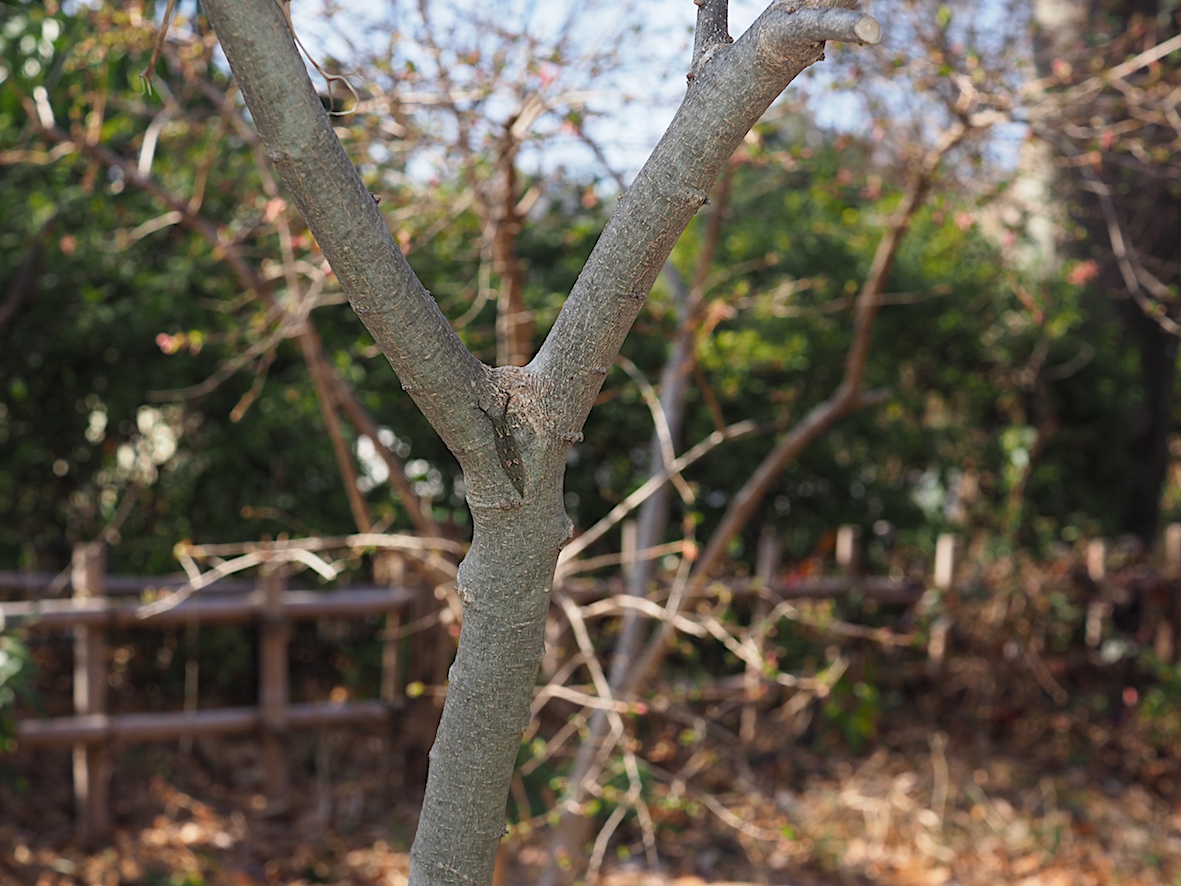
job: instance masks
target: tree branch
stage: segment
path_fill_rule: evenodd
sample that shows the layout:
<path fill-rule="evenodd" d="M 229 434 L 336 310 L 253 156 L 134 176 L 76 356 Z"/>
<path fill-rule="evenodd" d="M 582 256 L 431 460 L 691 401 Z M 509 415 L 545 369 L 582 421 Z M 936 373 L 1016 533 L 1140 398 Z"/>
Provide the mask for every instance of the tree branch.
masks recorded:
<path fill-rule="evenodd" d="M 424 414 L 452 450 L 472 448 L 482 441 L 469 420 L 471 404 L 487 386 L 486 368 L 467 351 L 402 255 L 376 205 L 345 152 L 307 74 L 282 4 L 273 0 L 211 0 L 202 5 L 217 34 L 275 168 L 335 272 L 351 304 Z"/>
<path fill-rule="evenodd" d="M 16 322 L 21 311 L 35 290 L 44 248 L 43 239 L 56 219 L 56 215 L 27 245 L 24 256 L 17 268 L 4 300 L 0 307 L 0 346 L 8 335 L 11 328 Z"/>
<path fill-rule="evenodd" d="M 270 283 L 244 256 L 240 247 L 223 228 L 192 208 L 191 204 L 167 190 L 154 177 L 141 173 L 133 162 L 101 144 L 73 142 L 69 134 L 56 127 L 43 127 L 41 131 L 60 146 L 79 150 L 106 165 L 120 169 L 126 181 L 154 197 L 178 215 L 181 224 L 201 237 L 214 249 L 220 251 L 243 289 L 252 292 L 274 309 L 278 304 Z M 302 318 L 291 317 L 281 322 L 278 334 L 291 337 L 299 344 L 302 354 L 317 353 L 320 359 L 307 359 L 307 365 L 319 395 L 323 383 L 339 400 L 358 432 L 371 437 L 378 452 L 390 468 L 390 481 L 404 504 L 415 527 L 426 535 L 437 536 L 442 534 L 438 525 L 406 479 L 401 461 L 382 444 L 376 434 L 376 423 L 360 405 L 352 391 L 324 357 L 323 346 L 310 315 Z M 179 391 L 162 392 L 171 397 L 198 396 L 210 390 L 239 368 L 246 361 L 231 360 L 201 385 Z M 213 100 L 224 101 L 224 95 L 217 90 L 204 89 Z M 256 137 L 253 132 L 238 130 L 249 144 Z M 281 327 L 292 321 L 302 328 L 287 330 Z M 260 170 L 266 183 L 269 177 L 265 167 Z M 279 306 L 280 310 L 287 314 L 288 308 Z"/>
<path fill-rule="evenodd" d="M 720 169 L 748 131 L 792 78 L 822 56 L 824 38 L 861 41 L 872 29 L 858 13 L 773 3 L 739 42 L 720 47 L 693 82 L 677 117 L 620 205 L 538 356 L 526 367 L 487 368 L 468 353 L 405 261 L 334 133 L 308 78 L 279 0 L 206 0 L 205 6 L 274 164 L 362 319 L 426 416 L 463 463 L 474 527 L 472 545 L 457 574 L 457 592 L 464 606 L 463 636 L 451 670 L 448 696 L 431 757 L 427 792 L 411 857 L 411 883 L 487 883 L 503 828 L 504 802 L 535 685 L 557 555 L 572 531 L 560 493 L 567 452 L 579 433 L 607 371 L 674 243 L 705 198 Z"/>
<path fill-rule="evenodd" d="M 373 526 L 366 501 L 358 486 L 355 464 L 347 443 L 344 439 L 338 412 L 336 399 L 327 381 L 328 372 L 323 364 L 324 356 L 306 334 L 297 339 L 310 370 L 321 410 L 341 475 L 342 483 L 354 521 L 360 533 L 369 533 Z"/>
<path fill-rule="evenodd" d="M 694 0 L 698 8 L 695 31 L 693 57 L 689 76 L 690 80 L 694 79 L 719 47 L 734 42 L 728 31 L 728 10 L 729 0 Z"/>
<path fill-rule="evenodd" d="M 576 382 L 556 417 L 559 430 L 580 429 L 605 378 L 605 372 L 635 319 L 677 238 L 705 200 L 720 170 L 747 133 L 792 79 L 822 56 L 824 39 L 863 43 L 880 39 L 880 26 L 873 18 L 845 9 L 804 9 L 775 1 L 737 42 L 719 48 L 695 78 L 672 123 L 626 194 L 599 241 L 532 366 L 550 387 L 559 388 Z"/>
<path fill-rule="evenodd" d="M 936 143 L 925 155 L 900 207 L 878 244 L 870 270 L 858 295 L 854 310 L 853 337 L 841 383 L 826 400 L 816 405 L 766 456 L 732 501 L 693 569 L 693 582 L 700 585 L 725 558 L 731 541 L 749 521 L 768 490 L 785 467 L 839 420 L 858 408 L 888 399 L 891 394 L 888 390 L 864 391 L 863 384 L 874 324 L 893 263 L 905 235 L 918 209 L 923 205 L 946 155 L 974 131 L 968 123 L 957 121 L 941 134 Z M 633 666 L 620 697 L 627 698 L 639 691 L 663 660 L 668 648 L 668 633 L 662 632 L 653 636 Z"/>
<path fill-rule="evenodd" d="M 376 421 L 359 400 L 351 387 L 326 359 L 322 342 L 309 310 L 294 336 L 300 343 L 301 351 L 307 350 L 302 339 L 309 339 L 312 350 L 320 357 L 315 364 L 309 363 L 309 370 L 314 376 L 318 366 L 324 371 L 327 382 L 339 405 L 357 432 L 370 438 L 377 454 L 387 464 L 390 485 L 395 489 L 416 529 L 425 536 L 440 536 L 442 531 L 421 498 L 415 494 L 406 476 L 402 460 L 381 441 Z M 228 114 L 228 120 L 240 137 L 251 147 L 265 192 L 269 198 L 279 197 L 278 187 L 256 131 L 247 124 L 242 114 Z M 295 259 L 291 226 L 282 212 L 275 221 L 279 234 L 289 291 L 295 292 L 299 288 L 293 269 Z M 228 107 L 231 91 L 223 92 L 203 77 L 196 77 L 198 88 L 219 107 Z"/>

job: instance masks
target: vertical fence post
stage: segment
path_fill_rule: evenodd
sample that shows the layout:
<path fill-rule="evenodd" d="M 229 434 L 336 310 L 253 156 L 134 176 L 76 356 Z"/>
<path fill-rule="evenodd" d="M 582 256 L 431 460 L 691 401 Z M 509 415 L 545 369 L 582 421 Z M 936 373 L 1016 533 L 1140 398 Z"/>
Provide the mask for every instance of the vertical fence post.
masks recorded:
<path fill-rule="evenodd" d="M 934 678 L 941 673 L 946 656 L 950 630 L 953 624 L 953 617 L 946 607 L 954 601 L 948 599 L 953 589 L 957 558 L 959 547 L 959 537 L 951 533 L 944 533 L 937 537 L 933 579 L 933 586 L 944 599 L 945 610 L 931 625 L 927 651 L 928 652 L 927 671 L 929 677 Z"/>
<path fill-rule="evenodd" d="M 767 625 L 763 624 L 769 612 L 770 604 L 767 592 L 779 563 L 780 552 L 778 539 L 769 527 L 765 527 L 760 536 L 757 555 L 756 576 L 761 586 L 755 601 L 751 621 L 752 628 L 748 641 L 760 660 L 763 656 Z M 743 745 L 750 745 L 757 733 L 758 703 L 762 696 L 763 674 L 752 663 L 747 662 L 744 677 L 744 700 L 740 722 L 740 740 Z"/>
<path fill-rule="evenodd" d="M 105 739 L 100 742 L 75 744 L 73 751 L 73 773 L 76 808 L 76 826 L 79 837 L 86 844 L 107 836 L 110 827 L 109 804 L 110 753 Z M 104 626 L 81 626 L 74 627 L 74 672 L 73 681 L 75 713 L 79 715 L 105 715 L 107 711 L 107 641 Z M 103 594 L 103 577 L 105 569 L 105 552 L 101 542 L 75 545 L 72 562 L 72 582 L 75 599 L 101 598 Z"/>
<path fill-rule="evenodd" d="M 937 540 L 934 574 L 934 585 L 939 591 L 944 592 L 950 591 L 953 586 L 959 542 L 958 536 L 951 533 L 940 534 Z"/>
<path fill-rule="evenodd" d="M 392 706 L 403 702 L 399 656 L 400 646 L 398 634 L 401 628 L 402 614 L 400 607 L 387 611 L 382 637 L 383 641 L 380 697 L 383 702 Z M 405 582 L 405 561 L 402 555 L 395 551 L 385 550 L 375 556 L 375 576 L 380 583 L 392 589 L 400 588 Z"/>
<path fill-rule="evenodd" d="M 406 703 L 401 655 L 403 645 L 401 635 L 403 616 L 401 607 L 389 609 L 385 615 L 382 637 L 382 664 L 380 690 L 380 701 L 393 708 L 405 711 Z M 377 582 L 393 590 L 403 588 L 406 580 L 406 560 L 400 552 L 386 549 L 376 553 L 374 560 L 374 577 Z M 392 794 L 389 789 L 393 755 L 392 737 L 388 731 L 383 731 L 378 738 L 381 743 L 375 775 L 377 784 L 380 788 L 378 795 L 382 802 Z"/>
<path fill-rule="evenodd" d="M 1089 647 L 1098 648 L 1102 640 L 1103 622 L 1112 612 L 1112 604 L 1103 594 L 1103 588 L 1106 578 L 1106 563 L 1107 547 L 1104 539 L 1092 539 L 1087 545 L 1085 554 L 1087 575 L 1095 587 L 1095 597 L 1088 603 L 1085 620 L 1085 642 Z"/>
<path fill-rule="evenodd" d="M 1181 523 L 1172 523 L 1167 525 L 1165 530 L 1164 563 L 1166 570 L 1171 573 L 1181 570 Z"/>
<path fill-rule="evenodd" d="M 847 578 L 855 578 L 861 574 L 861 527 L 852 525 L 843 525 L 838 528 L 836 543 L 836 559 L 838 566 Z"/>
<path fill-rule="evenodd" d="M 265 563 L 261 570 L 261 587 L 263 603 L 259 628 L 259 703 L 261 711 L 265 790 L 269 806 L 280 810 L 286 806 L 288 789 L 288 771 L 285 740 L 288 723 L 288 645 L 289 633 L 283 596 L 284 581 L 274 564 Z"/>

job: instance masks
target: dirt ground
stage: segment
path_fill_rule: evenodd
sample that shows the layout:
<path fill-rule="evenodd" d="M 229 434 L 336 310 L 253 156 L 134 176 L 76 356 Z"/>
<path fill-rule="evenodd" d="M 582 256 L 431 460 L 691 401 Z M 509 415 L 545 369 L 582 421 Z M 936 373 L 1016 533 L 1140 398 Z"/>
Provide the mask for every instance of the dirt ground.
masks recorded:
<path fill-rule="evenodd" d="M 1087 764 L 1048 767 L 1042 754 L 970 734 L 954 737 L 917 728 L 889 733 L 864 757 L 796 749 L 786 758 L 753 758 L 725 790 L 698 794 L 688 814 L 658 821 L 657 872 L 647 864 L 639 831 L 621 830 L 601 881 L 603 885 L 740 883 L 809 886 L 877 883 L 919 886 L 1015 884 L 1019 886 L 1177 886 L 1181 881 L 1181 802 Z M 405 884 L 416 801 L 398 782 L 382 738 L 358 731 L 299 737 L 292 747 L 292 802 L 285 808 L 269 805 L 259 792 L 263 763 L 253 740 L 201 740 L 189 746 L 132 746 L 118 750 L 112 786 L 113 837 L 101 845 L 84 847 L 73 837 L 70 753 L 18 753 L 0 760 L 0 884 L 81 884 L 168 886 L 280 883 Z M 529 884 L 544 859 L 544 829 L 508 838 L 498 884 Z"/>

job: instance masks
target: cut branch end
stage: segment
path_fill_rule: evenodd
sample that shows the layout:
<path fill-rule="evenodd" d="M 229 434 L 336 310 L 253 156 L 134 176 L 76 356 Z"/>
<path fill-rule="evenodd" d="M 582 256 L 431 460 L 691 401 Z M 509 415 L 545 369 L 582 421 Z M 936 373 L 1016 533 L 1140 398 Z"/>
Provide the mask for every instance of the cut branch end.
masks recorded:
<path fill-rule="evenodd" d="M 879 43 L 882 36 L 882 29 L 880 23 L 872 16 L 863 14 L 853 27 L 853 33 L 859 39 L 861 43 L 868 45 L 875 45 Z"/>
<path fill-rule="evenodd" d="M 875 44 L 881 41 L 882 31 L 880 23 L 872 16 L 846 8 L 832 6 L 803 8 L 789 3 L 779 8 L 785 15 L 778 21 L 783 39 L 798 40 L 813 42 L 835 41 L 858 44 Z"/>

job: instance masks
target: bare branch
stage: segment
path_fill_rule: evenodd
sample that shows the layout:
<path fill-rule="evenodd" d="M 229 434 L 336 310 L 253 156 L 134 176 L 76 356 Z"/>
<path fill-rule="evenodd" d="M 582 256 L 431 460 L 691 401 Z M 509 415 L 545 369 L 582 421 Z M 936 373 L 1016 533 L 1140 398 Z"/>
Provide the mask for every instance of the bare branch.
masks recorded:
<path fill-rule="evenodd" d="M 321 349 L 316 348 L 308 336 L 301 336 L 298 340 L 305 360 L 309 366 L 321 411 L 330 438 L 354 521 L 361 533 L 369 533 L 373 526 L 366 501 L 358 486 L 356 468 L 353 457 L 343 436 L 336 398 L 327 381 L 328 372 L 323 364 L 324 357 Z"/>
<path fill-rule="evenodd" d="M 471 448 L 484 440 L 472 438 L 466 408 L 486 385 L 485 369 L 464 347 L 399 250 L 376 205 L 345 152 L 309 78 L 281 4 L 271 0 L 213 0 L 203 6 L 221 42 L 271 160 L 333 268 L 354 309 L 390 361 L 406 389 L 451 448 Z"/>
<path fill-rule="evenodd" d="M 858 296 L 854 312 L 854 331 L 842 382 L 830 397 L 812 409 L 767 455 L 733 500 L 694 567 L 693 580 L 699 584 L 726 558 L 732 538 L 746 525 L 771 484 L 787 465 L 840 419 L 854 410 L 889 395 L 885 392 L 864 392 L 862 385 L 872 337 L 873 324 L 880 306 L 894 258 L 916 212 L 925 200 L 945 156 L 973 131 L 968 124 L 958 120 L 941 135 L 936 144 L 925 156 L 898 210 L 878 245 L 870 270 Z M 633 665 L 627 683 L 628 693 L 637 691 L 660 664 L 668 648 L 668 632 L 660 632 L 653 637 Z"/>
<path fill-rule="evenodd" d="M 631 360 L 621 354 L 616 357 L 616 363 L 624 369 L 640 389 L 643 398 L 653 418 L 655 435 L 659 448 L 662 464 L 668 466 L 675 462 L 675 445 L 665 411 L 652 386 Z M 678 472 L 674 472 L 671 479 L 685 503 L 692 504 L 695 499 L 694 493 Z"/>
<path fill-rule="evenodd" d="M 1085 188 L 1097 196 L 1101 207 L 1112 251 L 1128 291 L 1144 315 L 1158 324 L 1165 332 L 1175 336 L 1181 335 L 1181 326 L 1168 315 L 1161 303 L 1170 301 L 1172 296 L 1167 287 L 1137 261 L 1133 250 L 1129 247 L 1108 187 L 1088 163 L 1081 163 L 1079 168 L 1086 183 Z M 1147 288 L 1160 301 L 1154 302 L 1143 290 Z"/>
<path fill-rule="evenodd" d="M 750 129 L 780 93 L 802 70 L 821 58 L 824 39 L 870 42 L 853 31 L 867 17 L 845 9 L 801 9 L 782 3 L 773 3 L 738 41 L 719 50 L 694 80 L 672 123 L 620 203 L 533 364 L 539 374 L 554 386 L 575 379 L 585 380 L 568 400 L 557 427 L 580 428 L 602 383 L 604 368 L 609 365 L 639 312 L 676 239 L 706 199 L 719 172 Z"/>
<path fill-rule="evenodd" d="M 698 7 L 694 43 L 693 58 L 689 78 L 694 79 L 702 68 L 709 60 L 718 47 L 730 44 L 733 40 L 729 33 L 728 18 L 728 10 L 729 0 L 694 0 Z"/>
<path fill-rule="evenodd" d="M 596 541 L 658 489 L 670 480 L 673 473 L 681 471 L 726 440 L 743 438 L 759 432 L 761 427 L 752 421 L 743 421 L 730 426 L 722 431 L 716 431 L 690 449 L 659 473 L 653 476 L 597 523 L 565 547 L 559 560 L 558 578 L 565 574 L 563 566 Z"/>
<path fill-rule="evenodd" d="M 7 293 L 0 307 L 0 345 L 7 336 L 24 306 L 28 302 L 35 291 L 43 254 L 43 238 L 53 225 L 47 223 L 26 248 L 22 259 L 15 271 L 13 280 L 7 289 Z"/>

